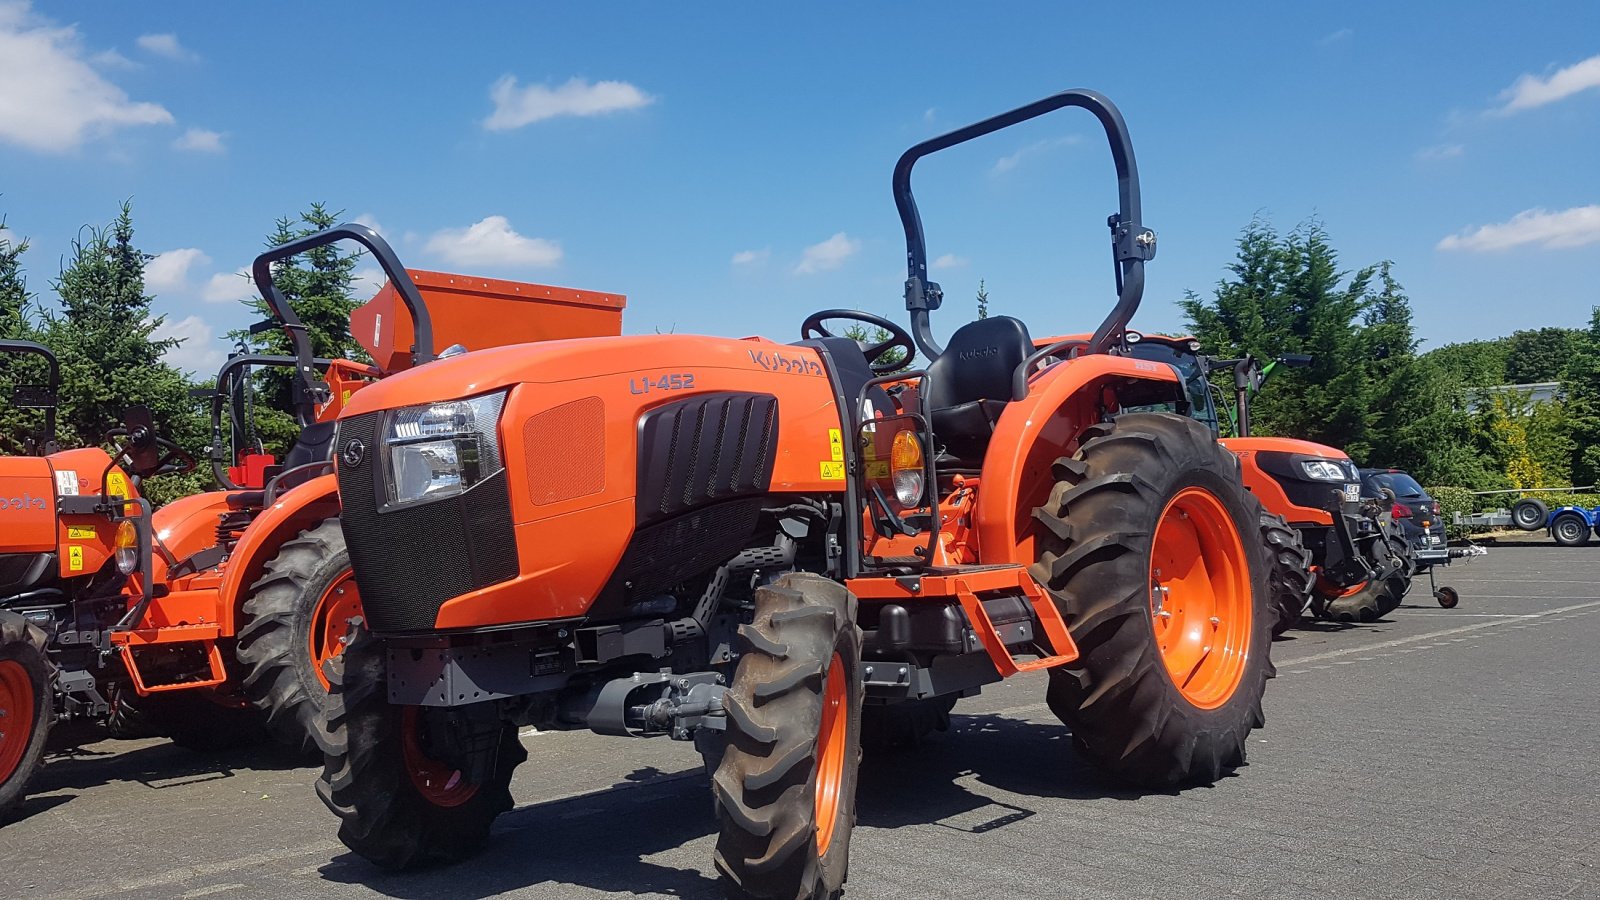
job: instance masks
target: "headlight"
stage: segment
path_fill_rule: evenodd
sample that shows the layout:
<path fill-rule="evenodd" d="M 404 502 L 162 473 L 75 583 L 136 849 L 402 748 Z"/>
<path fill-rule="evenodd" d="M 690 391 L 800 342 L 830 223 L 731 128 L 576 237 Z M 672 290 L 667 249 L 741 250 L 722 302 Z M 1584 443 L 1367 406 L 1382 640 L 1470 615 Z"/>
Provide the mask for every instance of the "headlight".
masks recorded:
<path fill-rule="evenodd" d="M 456 495 L 503 470 L 496 426 L 508 392 L 502 391 L 473 398 L 399 409 L 388 415 L 385 430 L 387 499 L 391 507 L 428 502 Z"/>
<path fill-rule="evenodd" d="M 1306 476 L 1313 479 L 1334 482 L 1347 480 L 1347 474 L 1344 468 L 1338 462 L 1327 460 L 1303 460 L 1300 465 Z"/>
<path fill-rule="evenodd" d="M 132 520 L 122 520 L 117 526 L 114 538 L 114 557 L 117 569 L 122 575 L 132 574 L 138 565 L 138 537 L 136 527 Z"/>

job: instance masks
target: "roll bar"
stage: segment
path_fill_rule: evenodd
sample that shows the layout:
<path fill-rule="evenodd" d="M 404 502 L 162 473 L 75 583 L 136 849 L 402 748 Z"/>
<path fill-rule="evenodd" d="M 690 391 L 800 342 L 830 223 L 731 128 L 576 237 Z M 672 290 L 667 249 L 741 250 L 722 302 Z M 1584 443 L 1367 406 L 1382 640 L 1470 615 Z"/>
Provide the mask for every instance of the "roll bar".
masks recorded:
<path fill-rule="evenodd" d="M 259 366 L 298 368 L 299 360 L 292 356 L 249 354 L 239 354 L 230 357 L 218 371 L 210 396 L 211 446 L 209 460 L 215 480 L 226 489 L 233 490 L 241 489 L 227 476 L 224 449 L 225 441 L 222 431 L 222 411 L 226 394 L 232 393 L 232 379 L 236 370 L 244 367 Z M 332 361 L 313 357 L 312 364 L 314 369 L 325 372 Z M 296 410 L 295 415 L 297 423 L 303 428 L 315 419 L 304 419 L 302 411 Z"/>
<path fill-rule="evenodd" d="M 45 421 L 40 447 L 55 441 L 57 434 L 57 411 L 60 381 L 60 368 L 58 359 L 50 348 L 36 342 L 23 340 L 0 340 L 0 353 L 39 355 L 45 359 L 48 373 L 47 387 L 48 395 L 47 402 L 20 404 L 44 410 Z"/>
<path fill-rule="evenodd" d="M 925 156 L 1066 107 L 1081 107 L 1096 116 L 1106 132 L 1118 178 L 1119 212 L 1109 217 L 1118 301 L 1093 335 L 1085 352 L 1102 353 L 1116 342 L 1138 308 L 1144 288 L 1144 263 L 1155 256 L 1156 235 L 1141 224 L 1140 190 L 1133 148 L 1123 117 L 1115 105 L 1101 93 L 1084 89 L 1071 89 L 922 142 L 908 149 L 900 158 L 893 172 L 893 192 L 906 237 L 908 273 L 905 289 L 906 308 L 910 312 L 913 338 L 931 361 L 943 352 L 931 333 L 929 312 L 942 304 L 942 288 L 928 280 L 926 243 L 919 213 L 911 188 L 911 173 L 916 162 Z"/>
<path fill-rule="evenodd" d="M 431 321 L 425 304 L 415 284 L 387 242 L 370 227 L 354 223 L 344 223 L 272 248 L 257 257 L 252 267 L 252 275 L 258 290 L 291 342 L 299 376 L 310 395 L 319 403 L 329 400 L 327 386 L 318 378 L 313 351 L 306 328 L 273 282 L 271 264 L 347 238 L 360 243 L 370 251 L 404 303 L 412 319 L 415 342 L 412 348 L 412 365 L 421 365 L 434 359 Z"/>

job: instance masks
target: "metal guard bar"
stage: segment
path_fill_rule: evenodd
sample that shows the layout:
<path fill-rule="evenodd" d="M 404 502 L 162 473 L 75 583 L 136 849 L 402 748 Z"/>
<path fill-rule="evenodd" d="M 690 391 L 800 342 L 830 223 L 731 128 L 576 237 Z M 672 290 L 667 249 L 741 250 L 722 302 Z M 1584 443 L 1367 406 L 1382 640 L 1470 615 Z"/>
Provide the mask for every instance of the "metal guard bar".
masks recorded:
<path fill-rule="evenodd" d="M 937 285 L 928 281 L 926 244 L 922 224 L 911 188 L 911 173 L 916 162 L 925 156 L 1066 107 L 1078 107 L 1091 112 L 1101 123 L 1108 139 L 1118 179 L 1119 212 L 1108 220 L 1113 234 L 1113 248 L 1119 297 L 1115 307 L 1094 333 L 1086 352 L 1104 352 L 1116 341 L 1138 308 L 1144 288 L 1143 263 L 1155 256 L 1155 235 L 1141 223 L 1141 198 L 1135 156 L 1125 122 L 1119 110 L 1106 96 L 1091 90 L 1073 88 L 914 145 L 899 158 L 893 173 L 893 190 L 906 238 L 908 271 L 905 296 L 907 309 L 911 312 L 913 337 L 931 361 L 943 351 L 932 337 L 928 312 L 939 307 L 943 297 Z"/>

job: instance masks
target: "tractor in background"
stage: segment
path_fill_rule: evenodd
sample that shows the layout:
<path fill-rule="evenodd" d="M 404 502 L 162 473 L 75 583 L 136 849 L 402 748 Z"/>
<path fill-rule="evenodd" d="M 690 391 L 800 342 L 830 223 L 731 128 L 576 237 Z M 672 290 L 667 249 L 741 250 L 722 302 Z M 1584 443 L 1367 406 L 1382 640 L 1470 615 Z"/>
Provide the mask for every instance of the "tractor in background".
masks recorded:
<path fill-rule="evenodd" d="M 907 240 L 909 329 L 882 317 L 832 308 L 806 317 L 797 342 L 654 334 L 477 350 L 369 385 L 339 415 L 335 461 L 342 521 L 364 612 L 342 653 L 324 664 L 332 689 L 319 795 L 340 820 L 339 837 L 360 856 L 392 869 L 466 858 L 486 840 L 494 817 L 511 808 L 511 773 L 528 756 L 517 735 L 524 724 L 691 741 L 707 763 L 719 828 L 715 862 L 735 897 L 837 898 L 847 877 L 863 719 L 869 706 L 944 702 L 1025 671 L 1048 672 L 1047 700 L 1082 754 L 1125 782 L 1164 790 L 1212 782 L 1243 762 L 1248 733 L 1260 725 L 1273 617 L 1256 500 L 1239 483 L 1237 462 L 1203 425 L 1185 415 L 1129 411 L 1188 396 L 1175 370 L 1129 355 L 1125 329 L 1141 299 L 1156 236 L 1144 226 L 1134 154 L 1122 116 L 1105 96 L 1074 89 L 917 144 L 900 157 L 891 182 Z M 1109 220 L 1117 299 L 1088 340 L 1037 347 L 1023 321 L 998 315 L 960 326 L 942 347 L 930 328 L 943 291 L 928 279 L 927 252 L 910 173 L 923 157 L 1065 107 L 1088 110 L 1105 130 L 1117 176 L 1119 208 Z M 886 333 L 866 343 L 839 336 L 841 320 Z"/>

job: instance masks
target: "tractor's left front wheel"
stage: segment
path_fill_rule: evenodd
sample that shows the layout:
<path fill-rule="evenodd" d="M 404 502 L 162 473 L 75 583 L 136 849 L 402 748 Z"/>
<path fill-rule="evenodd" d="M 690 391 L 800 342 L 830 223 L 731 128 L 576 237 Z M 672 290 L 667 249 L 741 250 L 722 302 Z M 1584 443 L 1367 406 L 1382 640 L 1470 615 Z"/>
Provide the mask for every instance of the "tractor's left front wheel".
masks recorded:
<path fill-rule="evenodd" d="M 46 742 L 53 718 L 55 672 L 45 652 L 46 634 L 19 614 L 0 610 L 0 823 L 25 796 L 29 783 L 40 767 Z"/>
<path fill-rule="evenodd" d="M 514 768 L 528 758 L 514 724 L 504 723 L 490 746 L 472 751 L 489 755 L 488 759 L 453 760 L 432 742 L 435 735 L 448 729 L 429 728 L 429 717 L 446 713 L 440 709 L 392 705 L 387 702 L 384 647 L 362 626 L 353 628 L 347 649 L 324 665 L 331 691 L 326 731 L 316 733 L 326 764 L 315 788 L 321 800 L 342 820 L 338 837 L 355 853 L 384 868 L 399 869 L 458 861 L 471 855 L 485 843 L 493 819 L 514 806 L 509 787 Z M 468 768 L 484 773 L 475 782 L 467 776 Z"/>

